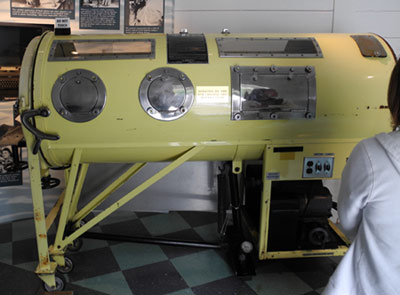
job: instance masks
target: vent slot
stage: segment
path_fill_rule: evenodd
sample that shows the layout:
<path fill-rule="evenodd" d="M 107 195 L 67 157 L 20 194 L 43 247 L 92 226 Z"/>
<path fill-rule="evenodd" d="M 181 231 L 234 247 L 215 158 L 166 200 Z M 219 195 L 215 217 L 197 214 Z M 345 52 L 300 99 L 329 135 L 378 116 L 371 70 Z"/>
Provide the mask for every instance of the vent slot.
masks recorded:
<path fill-rule="evenodd" d="M 273 150 L 274 153 L 278 153 L 295 152 L 303 152 L 303 146 L 295 146 L 291 147 L 275 147 Z"/>

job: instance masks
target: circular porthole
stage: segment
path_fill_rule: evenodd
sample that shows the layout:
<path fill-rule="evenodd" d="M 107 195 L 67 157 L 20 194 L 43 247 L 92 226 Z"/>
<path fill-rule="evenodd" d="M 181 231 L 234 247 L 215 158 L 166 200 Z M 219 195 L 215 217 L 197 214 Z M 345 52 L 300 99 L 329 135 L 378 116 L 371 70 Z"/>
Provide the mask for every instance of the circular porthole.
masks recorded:
<path fill-rule="evenodd" d="M 59 77 L 53 86 L 52 91 L 52 99 L 53 105 L 57 112 L 64 118 L 73 122 L 87 122 L 97 117 L 102 111 L 105 105 L 106 99 L 106 90 L 104 84 L 98 75 L 90 71 L 82 69 L 76 69 L 65 73 Z"/>
<path fill-rule="evenodd" d="M 145 112 L 153 118 L 164 121 L 169 121 L 177 119 L 181 117 L 187 113 L 193 103 L 194 97 L 194 90 L 193 85 L 189 78 L 181 71 L 171 68 L 159 68 L 147 74 L 140 85 L 139 94 L 140 103 Z"/>

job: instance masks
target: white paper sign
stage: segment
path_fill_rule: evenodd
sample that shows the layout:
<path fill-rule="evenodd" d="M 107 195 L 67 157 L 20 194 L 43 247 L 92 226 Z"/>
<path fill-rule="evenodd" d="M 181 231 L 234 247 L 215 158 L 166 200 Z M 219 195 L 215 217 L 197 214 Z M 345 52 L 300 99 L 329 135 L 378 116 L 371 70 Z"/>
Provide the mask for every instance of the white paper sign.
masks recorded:
<path fill-rule="evenodd" d="M 63 29 L 70 28 L 70 19 L 68 18 L 56 18 L 55 21 L 55 29 Z"/>
<path fill-rule="evenodd" d="M 197 87 L 196 88 L 196 99 L 197 103 L 211 104 L 218 103 L 229 103 L 229 87 L 227 86 L 199 86 Z"/>

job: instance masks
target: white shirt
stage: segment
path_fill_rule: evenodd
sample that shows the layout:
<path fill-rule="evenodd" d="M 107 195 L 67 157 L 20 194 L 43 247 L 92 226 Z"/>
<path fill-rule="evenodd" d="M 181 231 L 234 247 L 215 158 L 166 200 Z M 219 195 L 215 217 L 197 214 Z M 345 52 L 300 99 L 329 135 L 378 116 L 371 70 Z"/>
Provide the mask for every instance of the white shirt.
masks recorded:
<path fill-rule="evenodd" d="M 357 145 L 353 151 L 343 172 L 338 202 L 338 213 L 344 233 L 350 238 L 354 237 L 353 242 L 332 276 L 323 294 L 328 295 L 400 295 L 400 153 L 400 132 L 393 132 L 388 134 L 382 133 L 375 137 L 364 140 Z"/>

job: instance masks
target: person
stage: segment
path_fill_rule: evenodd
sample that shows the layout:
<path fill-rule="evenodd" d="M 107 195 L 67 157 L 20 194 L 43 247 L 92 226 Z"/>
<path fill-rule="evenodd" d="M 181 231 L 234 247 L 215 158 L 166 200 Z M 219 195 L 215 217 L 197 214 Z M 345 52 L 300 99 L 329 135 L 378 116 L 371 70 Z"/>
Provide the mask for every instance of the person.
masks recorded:
<path fill-rule="evenodd" d="M 132 9 L 131 15 L 130 26 L 161 26 L 163 18 L 162 7 L 162 1 L 156 0 L 132 0 L 131 3 L 131 11 Z"/>
<path fill-rule="evenodd" d="M 400 60 L 393 70 L 389 85 L 388 98 L 388 106 L 391 113 L 393 131 L 389 133 L 382 133 L 362 141 L 352 151 L 342 175 L 342 180 L 338 198 L 338 212 L 343 231 L 347 236 L 353 240 L 348 250 L 330 279 L 322 295 L 395 295 L 400 294 L 400 256 L 398 252 L 400 241 L 400 131 Z"/>
<path fill-rule="evenodd" d="M 105 6 L 109 6 L 111 2 L 111 0 L 102 0 L 102 5 Z"/>
<path fill-rule="evenodd" d="M 12 170 L 13 166 L 14 166 L 11 150 L 8 148 L 4 148 L 1 150 L 0 157 L 0 173 L 5 173 Z"/>

